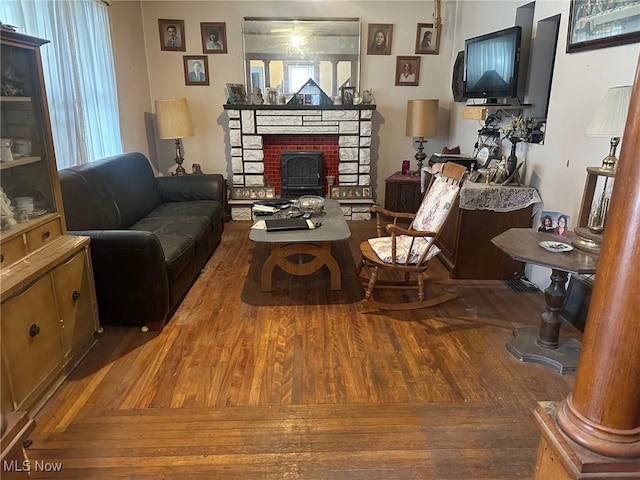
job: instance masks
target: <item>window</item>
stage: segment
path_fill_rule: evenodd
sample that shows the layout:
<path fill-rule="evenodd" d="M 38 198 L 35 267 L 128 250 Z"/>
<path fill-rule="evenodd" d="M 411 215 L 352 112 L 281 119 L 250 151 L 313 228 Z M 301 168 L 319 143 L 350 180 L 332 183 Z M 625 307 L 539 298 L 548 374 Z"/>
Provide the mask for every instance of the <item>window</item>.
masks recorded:
<path fill-rule="evenodd" d="M 63 168 L 92 161 L 122 152 L 114 63 L 110 36 L 107 5 L 98 0 L 77 0 L 70 2 L 30 2 L 15 0 L 4 0 L 0 5 L 0 19 L 5 23 L 16 26 L 19 32 L 48 39 L 52 41 L 41 48 L 46 91 L 58 168 Z"/>

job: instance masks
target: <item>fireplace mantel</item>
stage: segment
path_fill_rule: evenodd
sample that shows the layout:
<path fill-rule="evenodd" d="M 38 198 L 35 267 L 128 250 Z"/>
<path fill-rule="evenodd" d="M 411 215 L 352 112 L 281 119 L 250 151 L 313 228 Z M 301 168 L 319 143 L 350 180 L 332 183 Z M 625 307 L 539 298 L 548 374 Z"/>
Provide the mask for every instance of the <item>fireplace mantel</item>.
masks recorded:
<path fill-rule="evenodd" d="M 264 156 L 264 136 L 277 135 L 312 135 L 335 136 L 339 159 L 335 186 L 371 186 L 371 172 L 372 118 L 376 105 L 266 105 L 230 104 L 223 107 L 229 118 L 228 126 L 232 180 L 232 187 L 266 187 Z M 345 206 L 345 214 L 353 218 L 370 218 L 369 206 L 374 202 L 371 198 L 365 207 L 359 204 L 353 209 Z M 236 208 L 231 201 L 232 211 L 232 219 L 246 220 L 247 213 L 246 209 Z"/>

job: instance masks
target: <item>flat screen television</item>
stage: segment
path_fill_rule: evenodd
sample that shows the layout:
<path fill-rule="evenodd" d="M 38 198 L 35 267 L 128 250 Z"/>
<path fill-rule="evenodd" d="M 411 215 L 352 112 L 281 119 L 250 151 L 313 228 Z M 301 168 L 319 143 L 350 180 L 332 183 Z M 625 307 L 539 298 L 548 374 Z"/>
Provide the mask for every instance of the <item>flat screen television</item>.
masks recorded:
<path fill-rule="evenodd" d="M 515 26 L 509 28 L 465 40 L 464 71 L 464 97 L 469 98 L 483 98 L 493 101 L 499 98 L 513 98 L 518 97 L 518 79 L 521 37 L 521 27 Z"/>

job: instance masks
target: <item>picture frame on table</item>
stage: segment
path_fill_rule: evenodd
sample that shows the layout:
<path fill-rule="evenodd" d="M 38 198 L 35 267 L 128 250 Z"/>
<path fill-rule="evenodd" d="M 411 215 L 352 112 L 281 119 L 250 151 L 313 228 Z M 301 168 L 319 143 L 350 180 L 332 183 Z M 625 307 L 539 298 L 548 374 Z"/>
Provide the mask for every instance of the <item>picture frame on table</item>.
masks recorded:
<path fill-rule="evenodd" d="M 160 46 L 162 51 L 186 51 L 185 29 L 183 20 L 171 19 L 158 19 Z"/>
<path fill-rule="evenodd" d="M 208 56 L 191 56 L 185 55 L 183 58 L 183 62 L 185 81 L 185 85 L 191 86 L 195 85 L 202 86 L 208 86 L 210 83 L 209 77 L 208 60 Z"/>
<path fill-rule="evenodd" d="M 418 23 L 417 27 L 415 45 L 415 54 L 429 54 L 436 55 L 439 53 L 440 33 L 441 29 L 436 27 L 433 23 Z"/>
<path fill-rule="evenodd" d="M 201 37 L 203 53 L 206 54 L 227 54 L 226 23 L 222 22 L 212 23 L 205 23 L 200 23 L 201 31 Z"/>
<path fill-rule="evenodd" d="M 395 86 L 415 86 L 419 85 L 420 61 L 420 57 L 416 56 L 397 56 L 396 60 Z"/>
<path fill-rule="evenodd" d="M 602 6 L 600 2 L 595 2 L 591 0 L 570 0 L 569 23 L 567 34 L 566 52 L 571 53 L 632 43 L 640 42 L 640 24 L 637 20 L 640 15 L 640 2 L 605 2 Z"/>
<path fill-rule="evenodd" d="M 393 24 L 368 24 L 367 49 L 367 55 L 390 55 L 391 51 L 393 28 Z"/>

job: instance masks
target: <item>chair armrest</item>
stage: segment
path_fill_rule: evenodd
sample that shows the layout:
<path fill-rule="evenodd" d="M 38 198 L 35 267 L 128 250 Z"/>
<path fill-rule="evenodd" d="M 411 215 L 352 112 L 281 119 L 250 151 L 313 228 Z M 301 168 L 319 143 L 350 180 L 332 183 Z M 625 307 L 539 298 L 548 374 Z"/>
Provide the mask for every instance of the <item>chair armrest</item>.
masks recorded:
<path fill-rule="evenodd" d="M 170 305 L 169 281 L 164 253 L 158 237 L 149 231 L 120 230 L 91 230 L 87 231 L 70 231 L 69 234 L 88 236 L 90 240 L 90 250 L 101 322 L 140 325 L 166 318 Z"/>
<path fill-rule="evenodd" d="M 397 212 L 391 211 L 377 205 L 373 205 L 371 208 L 371 212 L 375 212 L 389 217 L 398 218 L 402 218 L 412 220 L 415 218 L 415 214 L 407 212 Z"/>
<path fill-rule="evenodd" d="M 176 176 L 158 177 L 158 182 L 159 190 L 162 202 L 175 202 L 199 200 L 216 200 L 220 202 L 225 206 L 227 195 L 227 188 L 225 178 L 220 174 L 197 174 L 193 175 L 182 175 Z"/>

